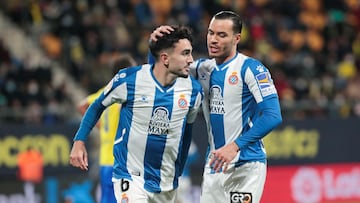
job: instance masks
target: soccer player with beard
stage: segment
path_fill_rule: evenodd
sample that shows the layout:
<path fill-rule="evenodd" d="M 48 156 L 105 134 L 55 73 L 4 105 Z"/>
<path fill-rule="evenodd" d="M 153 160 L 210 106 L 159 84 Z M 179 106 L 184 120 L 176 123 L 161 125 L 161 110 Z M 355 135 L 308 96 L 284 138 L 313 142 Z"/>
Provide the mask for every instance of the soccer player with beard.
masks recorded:
<path fill-rule="evenodd" d="M 260 61 L 237 51 L 237 46 L 241 39 L 242 20 L 239 15 L 231 11 L 221 11 L 213 16 L 208 27 L 207 40 L 209 59 L 198 59 L 191 66 L 192 75 L 196 77 L 204 88 L 203 112 L 207 124 L 209 145 L 207 158 L 203 176 L 202 191 L 200 202 L 205 203 L 212 202 L 216 203 L 229 202 L 249 202 L 256 203 L 260 202 L 265 182 L 267 163 L 265 150 L 262 140 L 268 133 L 281 123 L 282 119 L 278 95 L 269 71 Z M 151 34 L 150 41 L 156 41 L 162 34 L 173 32 L 170 26 L 160 26 Z"/>
<path fill-rule="evenodd" d="M 190 30 L 185 27 L 172 27 L 174 31 L 159 38 L 156 42 L 150 43 L 149 48 L 155 59 L 155 64 L 147 64 L 136 67 L 121 69 L 113 78 L 104 89 L 103 93 L 92 103 L 85 113 L 75 137 L 70 156 L 70 164 L 83 170 L 88 170 L 88 161 L 85 143 L 87 137 L 99 118 L 104 109 L 114 103 L 121 103 L 120 117 L 113 149 L 115 158 L 113 175 L 114 189 L 117 202 L 140 203 L 176 202 L 176 189 L 178 185 L 178 178 L 182 172 L 186 159 L 191 141 L 192 124 L 195 120 L 203 97 L 201 85 L 193 78 L 189 76 L 190 69 L 189 65 L 193 62 L 192 51 L 192 38 Z"/>

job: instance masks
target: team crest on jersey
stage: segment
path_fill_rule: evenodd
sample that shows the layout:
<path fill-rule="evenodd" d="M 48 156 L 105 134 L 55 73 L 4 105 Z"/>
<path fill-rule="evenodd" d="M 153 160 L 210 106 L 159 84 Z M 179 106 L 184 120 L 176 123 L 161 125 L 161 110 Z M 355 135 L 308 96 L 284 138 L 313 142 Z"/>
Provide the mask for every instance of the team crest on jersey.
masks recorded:
<path fill-rule="evenodd" d="M 220 86 L 215 85 L 210 88 L 210 113 L 215 114 L 224 114 L 225 112 L 224 106 L 224 102 L 222 94 L 222 90 L 220 87 Z"/>
<path fill-rule="evenodd" d="M 104 95 L 106 95 L 111 89 L 113 84 L 113 80 L 111 80 L 106 86 L 104 89 Z"/>
<path fill-rule="evenodd" d="M 237 75 L 237 72 L 231 72 L 233 73 L 229 76 L 228 81 L 230 85 L 236 85 L 238 83 L 239 79 Z"/>
<path fill-rule="evenodd" d="M 263 96 L 267 96 L 276 93 L 276 90 L 273 84 L 273 82 L 269 73 L 270 72 L 263 72 L 257 75 L 256 74 L 256 79 L 258 83 L 259 87 L 260 90 Z"/>
<path fill-rule="evenodd" d="M 164 107 L 157 107 L 154 111 L 151 119 L 149 123 L 148 132 L 149 134 L 160 135 L 164 135 L 168 134 L 170 126 L 169 113 L 169 111 Z"/>
<path fill-rule="evenodd" d="M 188 105 L 188 103 L 185 97 L 186 96 L 182 94 L 181 96 L 180 94 L 180 97 L 178 101 L 178 104 L 179 108 L 186 108 Z"/>

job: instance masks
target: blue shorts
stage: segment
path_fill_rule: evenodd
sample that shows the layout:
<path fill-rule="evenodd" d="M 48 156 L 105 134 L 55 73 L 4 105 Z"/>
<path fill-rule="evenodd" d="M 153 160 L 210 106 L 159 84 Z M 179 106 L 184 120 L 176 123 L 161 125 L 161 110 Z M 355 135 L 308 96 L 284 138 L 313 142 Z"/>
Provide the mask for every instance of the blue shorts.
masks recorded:
<path fill-rule="evenodd" d="M 100 166 L 100 178 L 101 192 L 101 196 L 100 203 L 117 203 L 116 200 L 113 187 L 112 178 L 113 167 L 111 166 Z"/>

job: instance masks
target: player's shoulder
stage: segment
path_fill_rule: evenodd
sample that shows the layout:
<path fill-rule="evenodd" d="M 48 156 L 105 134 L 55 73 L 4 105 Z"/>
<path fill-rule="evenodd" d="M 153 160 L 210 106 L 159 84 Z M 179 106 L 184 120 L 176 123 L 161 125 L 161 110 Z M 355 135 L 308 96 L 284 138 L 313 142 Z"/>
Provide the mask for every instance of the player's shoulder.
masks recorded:
<path fill-rule="evenodd" d="M 139 65 L 139 66 L 128 67 L 120 70 L 119 71 L 116 75 L 115 77 L 118 76 L 120 78 L 125 78 L 134 74 L 140 70 L 142 69 L 143 65 Z"/>
<path fill-rule="evenodd" d="M 104 94 L 107 95 L 110 91 L 110 90 L 115 88 L 121 85 L 130 81 L 135 81 L 131 78 L 133 78 L 137 75 L 135 74 L 142 69 L 144 65 L 139 65 L 141 66 L 136 66 L 124 68 L 118 71 L 112 79 L 106 86 L 104 89 Z"/>
<path fill-rule="evenodd" d="M 253 57 L 242 54 L 239 54 L 239 59 L 243 61 L 244 65 L 250 67 L 250 68 L 255 67 L 255 68 L 260 65 L 261 66 L 263 66 L 262 62 L 260 60 Z"/>
<path fill-rule="evenodd" d="M 146 71 L 150 69 L 151 68 L 151 64 L 142 64 L 144 65 L 132 66 L 134 67 L 129 67 L 119 70 L 119 71 L 113 78 L 113 83 L 117 84 L 121 84 L 124 82 L 126 82 L 133 81 L 136 76 L 137 73 L 141 71 Z"/>
<path fill-rule="evenodd" d="M 208 73 L 209 73 L 216 67 L 216 63 L 215 59 L 205 58 L 199 58 L 191 64 L 190 68 L 191 72 L 191 74 L 197 78 L 201 75 Z"/>
<path fill-rule="evenodd" d="M 243 55 L 243 65 L 244 69 L 242 70 L 250 69 L 254 74 L 264 72 L 268 72 L 268 70 L 266 66 L 258 59 L 249 56 Z"/>
<path fill-rule="evenodd" d="M 200 58 L 195 61 L 195 65 L 198 67 L 203 68 L 214 66 L 216 65 L 216 62 L 214 58 Z"/>

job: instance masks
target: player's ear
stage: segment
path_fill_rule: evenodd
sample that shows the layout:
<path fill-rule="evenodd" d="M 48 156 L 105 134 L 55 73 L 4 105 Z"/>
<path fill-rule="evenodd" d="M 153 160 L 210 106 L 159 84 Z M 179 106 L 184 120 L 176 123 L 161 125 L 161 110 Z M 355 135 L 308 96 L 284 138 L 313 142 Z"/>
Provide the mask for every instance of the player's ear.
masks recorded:
<path fill-rule="evenodd" d="M 238 44 L 240 42 L 241 38 L 241 34 L 240 33 L 236 33 L 238 34 L 235 34 L 235 44 Z"/>
<path fill-rule="evenodd" d="M 161 53 L 160 54 L 160 59 L 163 64 L 167 67 L 169 64 L 169 57 L 168 53 L 164 52 L 163 52 Z"/>

